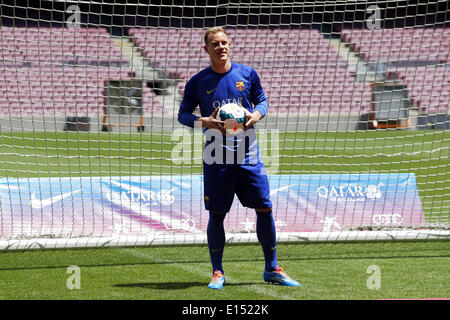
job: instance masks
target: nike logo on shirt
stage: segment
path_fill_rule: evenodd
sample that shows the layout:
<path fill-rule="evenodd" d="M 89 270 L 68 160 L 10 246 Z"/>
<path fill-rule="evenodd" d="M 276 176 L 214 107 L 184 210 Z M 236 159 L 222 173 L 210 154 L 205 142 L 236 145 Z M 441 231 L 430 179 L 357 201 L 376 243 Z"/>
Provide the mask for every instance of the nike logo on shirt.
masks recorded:
<path fill-rule="evenodd" d="M 211 90 L 207 90 L 206 92 L 208 95 L 212 93 L 212 92 L 216 90 L 216 88 L 215 88 Z"/>

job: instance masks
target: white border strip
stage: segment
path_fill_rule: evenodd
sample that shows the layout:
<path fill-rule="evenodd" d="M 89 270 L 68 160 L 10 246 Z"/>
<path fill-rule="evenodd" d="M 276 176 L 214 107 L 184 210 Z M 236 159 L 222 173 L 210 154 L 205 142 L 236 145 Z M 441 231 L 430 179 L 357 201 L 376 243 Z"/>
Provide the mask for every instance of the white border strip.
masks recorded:
<path fill-rule="evenodd" d="M 57 238 L 14 240 L 0 240 L 0 251 L 52 249 L 71 249 L 94 248 L 117 247 L 136 247 L 162 245 L 184 245 L 207 244 L 206 234 L 204 235 L 147 236 L 122 236 L 106 237 L 84 238 L 67 238 L 69 239 Z M 437 240 L 450 240 L 450 230 L 398 230 L 396 231 L 351 231 L 317 232 L 279 233 L 277 238 L 278 242 L 298 242 L 302 243 L 317 242 L 337 242 L 380 241 L 414 241 Z M 244 233 L 240 234 L 227 234 L 227 243 L 257 243 L 258 241 L 255 233 Z"/>

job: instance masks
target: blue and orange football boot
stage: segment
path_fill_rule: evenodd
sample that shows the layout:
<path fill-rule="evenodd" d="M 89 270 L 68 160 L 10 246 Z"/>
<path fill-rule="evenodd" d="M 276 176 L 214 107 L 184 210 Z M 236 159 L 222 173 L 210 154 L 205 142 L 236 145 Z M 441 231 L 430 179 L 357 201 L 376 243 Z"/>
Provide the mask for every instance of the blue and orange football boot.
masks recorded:
<path fill-rule="evenodd" d="M 221 271 L 217 270 L 213 273 L 212 279 L 208 286 L 211 289 L 223 289 L 223 285 L 225 284 L 225 277 Z"/>
<path fill-rule="evenodd" d="M 285 286 L 297 287 L 301 284 L 295 280 L 291 279 L 287 274 L 281 267 L 277 267 L 276 271 L 269 272 L 265 270 L 263 274 L 263 278 L 265 282 L 277 284 Z"/>

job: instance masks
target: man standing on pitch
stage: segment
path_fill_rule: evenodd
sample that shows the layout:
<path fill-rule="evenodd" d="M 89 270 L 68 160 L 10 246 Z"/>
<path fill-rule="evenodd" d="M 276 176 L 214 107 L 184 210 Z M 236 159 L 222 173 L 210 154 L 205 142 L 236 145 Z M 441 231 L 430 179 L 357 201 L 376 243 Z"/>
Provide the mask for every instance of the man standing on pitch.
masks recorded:
<path fill-rule="evenodd" d="M 179 123 L 191 127 L 202 127 L 207 137 L 203 164 L 204 180 L 204 200 L 206 209 L 209 210 L 209 220 L 207 230 L 207 239 L 213 270 L 212 279 L 208 286 L 213 289 L 222 289 L 225 281 L 222 259 L 225 241 L 224 219 L 231 207 L 235 193 L 243 206 L 255 209 L 257 217 L 256 228 L 257 237 L 262 246 L 265 260 L 264 281 L 289 286 L 300 286 L 298 282 L 292 279 L 277 264 L 276 233 L 268 180 L 264 165 L 260 158 L 254 125 L 267 114 L 268 103 L 256 72 L 251 67 L 231 62 L 229 54 L 231 44 L 225 30 L 219 26 L 207 30 L 204 35 L 204 49 L 210 58 L 210 66 L 206 68 L 191 78 L 186 85 L 178 116 Z M 228 103 L 236 103 L 247 109 L 248 113 L 245 126 L 247 130 L 241 135 L 226 135 L 221 121 L 215 119 L 220 106 Z M 220 157 L 230 152 L 235 153 L 241 148 L 245 148 L 243 161 L 236 161 L 236 157 Z M 220 143 L 223 152 L 206 154 L 206 145 Z M 196 106 L 200 106 L 201 118 L 193 115 Z M 215 160 L 212 164 L 211 157 Z"/>

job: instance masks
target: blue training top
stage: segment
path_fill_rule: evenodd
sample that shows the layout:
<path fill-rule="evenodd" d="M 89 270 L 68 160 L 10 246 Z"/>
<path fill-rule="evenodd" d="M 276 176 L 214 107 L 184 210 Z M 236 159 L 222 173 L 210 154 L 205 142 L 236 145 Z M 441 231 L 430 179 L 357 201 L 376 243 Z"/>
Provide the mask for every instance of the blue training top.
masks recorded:
<path fill-rule="evenodd" d="M 215 109 L 229 103 L 236 103 L 242 106 L 251 112 L 258 110 L 263 117 L 267 114 L 268 108 L 268 103 L 261 85 L 259 77 L 255 70 L 248 66 L 235 63 L 232 63 L 229 71 L 225 73 L 217 73 L 213 71 L 211 67 L 207 67 L 191 78 L 185 86 L 184 95 L 178 114 L 178 121 L 182 124 L 193 128 L 197 116 L 193 115 L 195 108 L 199 105 L 201 117 L 208 117 L 213 113 Z M 260 160 L 254 128 L 250 128 L 240 135 L 234 136 L 224 136 L 222 143 L 224 150 L 236 151 L 241 150 L 245 150 L 245 163 L 253 163 L 255 159 L 251 157 L 256 154 L 258 163 Z M 240 149 L 242 141 L 250 141 L 248 146 L 246 142 L 245 149 Z M 212 140 L 206 142 L 205 151 L 209 144 Z M 224 160 L 228 164 L 228 160 Z M 236 156 L 234 158 L 236 162 Z"/>

